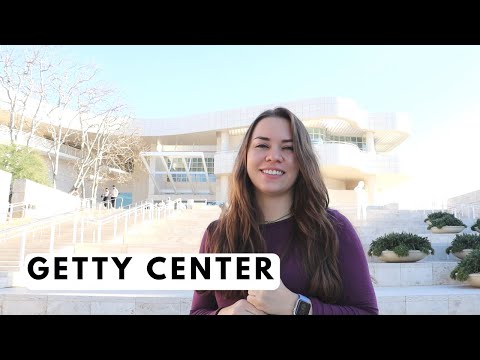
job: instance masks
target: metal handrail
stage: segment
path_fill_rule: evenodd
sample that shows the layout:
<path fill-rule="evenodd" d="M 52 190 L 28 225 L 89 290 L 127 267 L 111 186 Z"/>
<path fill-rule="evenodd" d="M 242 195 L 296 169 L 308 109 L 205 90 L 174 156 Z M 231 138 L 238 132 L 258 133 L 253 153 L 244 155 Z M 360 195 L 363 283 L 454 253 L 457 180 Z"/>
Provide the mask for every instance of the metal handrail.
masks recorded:
<path fill-rule="evenodd" d="M 10 227 L 6 229 L 0 230 L 0 236 L 7 234 L 11 232 L 13 233 L 18 232 L 34 230 L 41 227 L 51 224 L 53 222 L 59 222 L 64 216 L 67 217 L 73 214 L 78 213 L 74 211 L 75 212 L 68 212 L 54 215 L 33 221 L 33 222 Z M 2 240 L 0 237 L 0 241 Z"/>
<path fill-rule="evenodd" d="M 75 211 L 53 216 L 39 220 L 29 224 L 25 224 L 5 229 L 0 231 L 0 241 L 9 239 L 19 237 L 19 268 L 23 265 L 26 252 L 26 246 L 28 235 L 35 239 L 35 231 L 50 231 L 50 236 L 49 251 L 53 254 L 57 228 L 60 233 L 60 224 L 71 221 L 73 224 L 73 230 L 71 224 L 68 231 L 72 231 L 72 238 L 71 242 L 74 246 L 77 242 L 78 227 L 80 226 L 80 242 L 84 243 L 84 232 L 86 224 L 91 224 L 91 241 L 99 244 L 102 240 L 103 227 L 113 221 L 113 241 L 117 240 L 120 232 L 119 221 L 124 220 L 123 225 L 124 231 L 122 235 L 126 234 L 132 219 L 134 225 L 145 220 L 164 219 L 181 208 L 174 206 L 168 209 L 166 205 L 155 206 L 150 200 L 127 208 L 99 219 L 87 218 L 85 213 Z M 181 199 L 176 199 L 172 204 L 181 202 Z"/>
<path fill-rule="evenodd" d="M 13 213 L 15 212 L 14 208 L 19 207 L 21 207 L 22 214 L 21 218 L 25 217 L 25 212 L 26 208 L 28 205 L 28 203 L 23 201 L 24 202 L 10 203 L 9 202 L 7 213 L 8 211 L 8 220 L 11 221 L 12 221 L 13 217 Z"/>

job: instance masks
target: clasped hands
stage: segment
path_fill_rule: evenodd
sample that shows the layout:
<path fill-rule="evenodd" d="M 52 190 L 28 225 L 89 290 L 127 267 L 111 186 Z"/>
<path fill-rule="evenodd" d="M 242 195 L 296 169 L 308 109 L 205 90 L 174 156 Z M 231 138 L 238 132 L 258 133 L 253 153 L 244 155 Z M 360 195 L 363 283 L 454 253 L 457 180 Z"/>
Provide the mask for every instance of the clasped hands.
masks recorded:
<path fill-rule="evenodd" d="M 290 315 L 299 296 L 291 291 L 280 281 L 280 286 L 275 290 L 249 290 L 247 298 L 239 300 L 230 306 L 224 308 L 219 311 L 217 315 Z"/>

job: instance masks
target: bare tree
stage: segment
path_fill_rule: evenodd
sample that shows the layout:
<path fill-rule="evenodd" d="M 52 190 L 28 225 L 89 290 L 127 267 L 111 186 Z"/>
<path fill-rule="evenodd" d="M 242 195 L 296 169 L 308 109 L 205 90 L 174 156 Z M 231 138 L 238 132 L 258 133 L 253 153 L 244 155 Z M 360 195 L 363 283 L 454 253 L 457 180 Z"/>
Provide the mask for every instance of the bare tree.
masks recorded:
<path fill-rule="evenodd" d="M 103 174 L 103 180 L 114 181 L 118 184 L 129 182 L 134 177 L 134 170 L 141 170 L 137 174 L 145 171 L 139 155 L 142 152 L 148 150 L 146 145 L 138 134 L 136 130 L 126 128 L 122 133 L 110 138 L 105 147 L 106 147 L 103 157 L 102 163 L 108 167 L 108 173 Z"/>
<path fill-rule="evenodd" d="M 144 146 L 139 136 L 136 135 L 136 129 L 132 127 L 132 119 L 128 112 L 127 106 L 118 100 L 113 100 L 115 93 L 112 89 L 100 91 L 96 89 L 90 93 L 95 95 L 89 98 L 89 103 L 97 105 L 94 117 L 81 115 L 82 132 L 81 139 L 82 157 L 77 164 L 78 173 L 75 185 L 84 184 L 87 177 L 91 182 L 91 195 L 94 199 L 100 182 L 114 179 L 118 183 L 122 183 L 131 179 L 134 165 L 138 160 L 140 152 Z M 98 105 L 102 105 L 104 109 L 100 109 Z"/>
<path fill-rule="evenodd" d="M 113 90 L 100 87 L 91 87 L 82 92 L 77 100 L 77 107 L 79 110 L 79 117 L 80 131 L 76 136 L 76 142 L 81 151 L 81 156 L 78 160 L 76 165 L 77 171 L 77 176 L 74 185 L 75 187 L 84 186 L 85 178 L 95 164 L 98 155 L 97 144 L 100 137 L 109 132 L 108 125 L 108 119 L 111 112 L 115 111 L 115 107 L 111 107 L 109 103 L 109 97 L 113 94 Z"/>
<path fill-rule="evenodd" d="M 72 151 L 64 145 L 73 146 L 80 150 L 75 154 L 78 158 L 76 165 L 78 173 L 72 187 L 82 187 L 85 196 L 85 180 L 92 180 L 91 195 L 95 196 L 100 180 L 114 180 L 119 183 L 131 180 L 133 169 L 139 160 L 139 154 L 144 146 L 131 125 L 131 117 L 125 104 L 117 98 L 117 92 L 113 89 L 102 86 L 95 80 L 98 71 L 95 67 L 66 62 L 63 58 L 54 56 L 52 49 L 48 47 L 30 47 L 22 49 L 16 47 L 0 50 L 0 64 L 4 65 L 0 72 L 0 92 L 3 87 L 4 96 L 0 93 L 0 99 L 8 105 L 10 137 L 12 143 L 18 142 L 23 130 L 30 130 L 26 143 L 27 147 L 43 121 L 46 122 L 49 138 L 53 141 L 48 153 L 51 168 L 53 187 L 56 188 L 59 168 L 59 161 L 62 153 Z"/>
<path fill-rule="evenodd" d="M 79 121 L 80 116 L 85 110 L 78 100 L 87 89 L 92 86 L 92 81 L 98 70 L 90 66 L 73 64 L 69 66 L 64 67 L 62 72 L 50 79 L 50 86 L 51 92 L 47 93 L 47 100 L 51 107 L 47 114 L 49 121 L 48 131 L 52 138 L 53 144 L 52 148 L 48 155 L 51 164 L 53 187 L 56 188 L 56 181 L 58 174 L 61 151 L 62 144 L 70 142 L 74 138 L 75 134 L 80 128 Z"/>
<path fill-rule="evenodd" d="M 45 98 L 45 79 L 53 68 L 52 64 L 49 58 L 50 48 L 43 46 L 35 46 L 22 49 L 14 47 L 8 47 L 0 51 L 0 64 L 4 65 L 0 71 L 0 85 L 3 89 L 3 96 L 0 96 L 0 101 L 7 105 L 9 113 L 9 121 L 10 139 L 11 143 L 19 143 L 23 131 L 28 130 L 29 135 L 25 145 L 28 146 L 31 138 L 36 132 L 39 122 L 39 117 Z"/>

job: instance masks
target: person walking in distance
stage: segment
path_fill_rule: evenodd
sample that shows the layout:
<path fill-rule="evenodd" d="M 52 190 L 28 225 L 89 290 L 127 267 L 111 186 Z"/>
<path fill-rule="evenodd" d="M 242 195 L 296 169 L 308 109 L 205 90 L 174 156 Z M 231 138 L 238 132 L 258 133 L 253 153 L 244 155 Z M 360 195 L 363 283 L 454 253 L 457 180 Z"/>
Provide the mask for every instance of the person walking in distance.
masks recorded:
<path fill-rule="evenodd" d="M 109 193 L 109 189 L 110 188 L 106 187 L 102 195 L 102 200 L 105 208 L 108 208 L 108 203 L 110 194 Z"/>
<path fill-rule="evenodd" d="M 116 204 L 116 198 L 117 198 L 119 193 L 117 187 L 116 189 L 115 185 L 112 185 L 111 200 L 112 206 L 115 210 Z"/>
<path fill-rule="evenodd" d="M 367 211 L 368 197 L 367 193 L 365 189 L 365 185 L 364 181 L 359 181 L 357 185 L 354 190 L 356 194 L 357 200 L 357 219 L 359 220 L 361 219 L 366 220 L 367 218 Z"/>

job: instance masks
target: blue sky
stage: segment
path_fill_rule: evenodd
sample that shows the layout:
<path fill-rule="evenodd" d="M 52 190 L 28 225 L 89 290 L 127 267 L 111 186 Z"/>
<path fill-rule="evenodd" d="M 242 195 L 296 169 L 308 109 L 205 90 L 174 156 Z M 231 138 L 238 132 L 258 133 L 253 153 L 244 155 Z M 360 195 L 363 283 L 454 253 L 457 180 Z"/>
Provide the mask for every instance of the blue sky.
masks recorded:
<path fill-rule="evenodd" d="M 480 174 L 478 138 L 480 133 L 480 46 L 361 46 L 337 46 L 331 45 L 305 46 L 108 46 L 64 46 L 63 51 L 78 62 L 93 63 L 103 70 L 99 76 L 119 90 L 138 118 L 158 118 L 182 116 L 242 107 L 325 96 L 337 96 L 352 98 L 362 107 L 371 112 L 409 112 L 412 124 L 412 136 L 399 149 L 415 175 L 413 191 L 420 185 L 422 193 L 431 192 L 436 196 L 448 197 L 480 189 Z M 442 167 L 446 164 L 456 163 L 455 170 L 447 170 Z"/>

